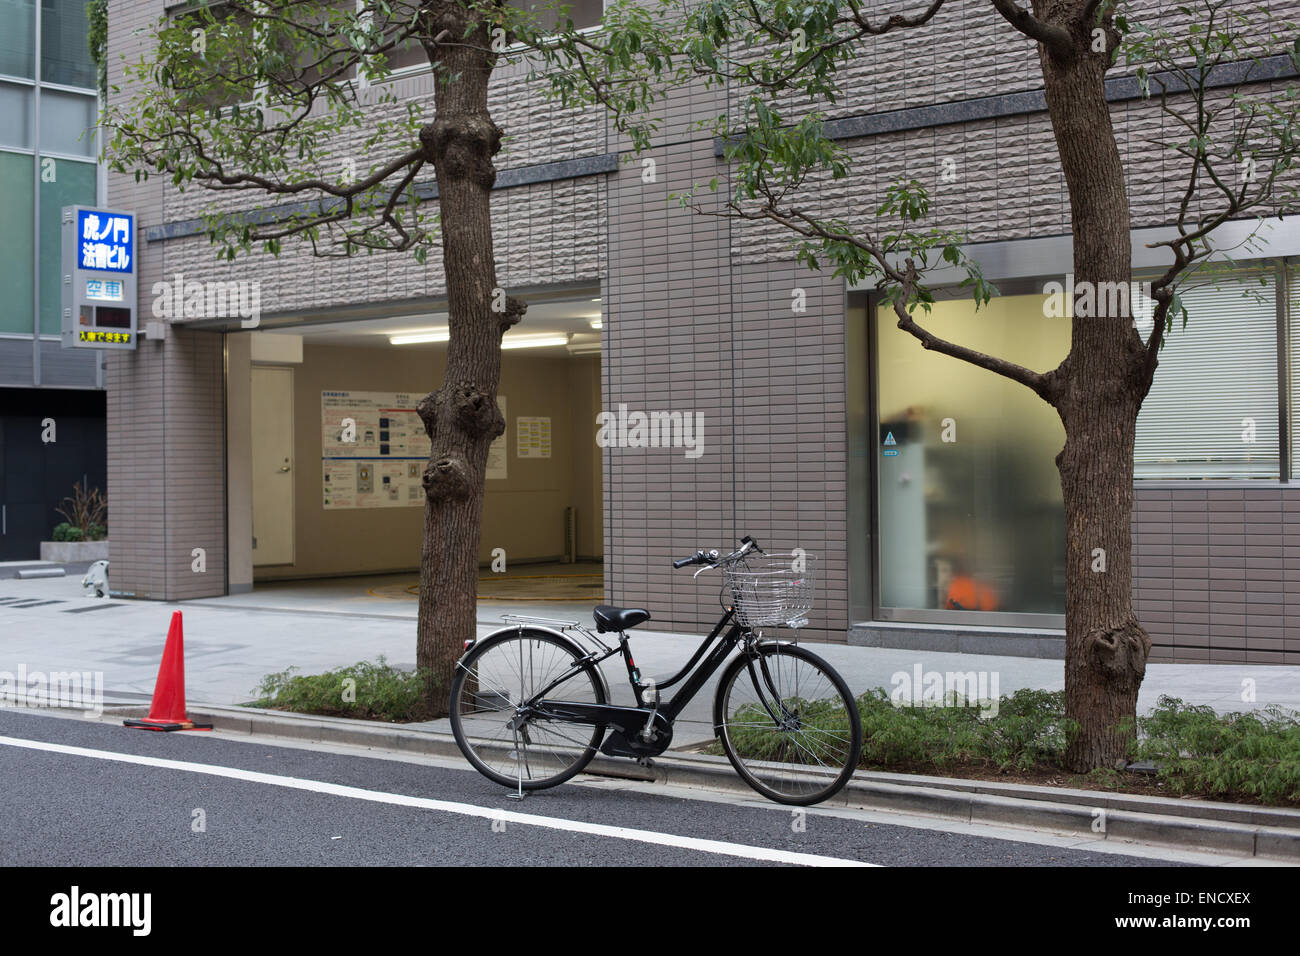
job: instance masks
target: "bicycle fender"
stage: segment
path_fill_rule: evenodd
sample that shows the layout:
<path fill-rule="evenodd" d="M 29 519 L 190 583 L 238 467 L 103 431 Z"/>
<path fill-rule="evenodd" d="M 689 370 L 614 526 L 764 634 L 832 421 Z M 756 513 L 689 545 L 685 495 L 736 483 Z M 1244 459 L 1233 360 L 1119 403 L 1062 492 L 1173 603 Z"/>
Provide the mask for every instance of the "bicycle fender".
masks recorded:
<path fill-rule="evenodd" d="M 480 643 L 502 635 L 517 634 L 542 633 L 557 640 L 572 650 L 581 658 L 589 656 L 588 651 L 574 639 L 558 630 L 540 625 L 508 625 L 497 629 L 482 638 L 477 638 L 467 643 L 462 660 Z M 607 702 L 613 700 L 602 668 L 592 665 Z"/>

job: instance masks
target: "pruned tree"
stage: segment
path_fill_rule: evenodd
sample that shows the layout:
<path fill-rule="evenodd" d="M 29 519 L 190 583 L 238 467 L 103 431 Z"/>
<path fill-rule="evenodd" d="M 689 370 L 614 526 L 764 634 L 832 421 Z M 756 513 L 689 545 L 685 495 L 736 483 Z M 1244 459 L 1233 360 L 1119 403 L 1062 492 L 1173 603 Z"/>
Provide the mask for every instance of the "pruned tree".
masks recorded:
<path fill-rule="evenodd" d="M 930 26 L 947 0 L 872 16 L 858 0 L 614 0 L 600 34 L 574 32 L 530 41 L 557 96 L 567 103 L 601 103 L 637 151 L 649 147 L 660 124 L 659 107 L 672 91 L 692 83 L 730 87 L 728 107 L 699 121 L 723 140 L 735 187 L 714 204 L 700 202 L 701 190 L 718 188 L 716 178 L 679 196 L 700 213 L 776 224 L 791 233 L 798 260 L 815 269 L 826 263 L 849 282 L 873 280 L 902 328 L 929 350 L 978 366 L 1027 387 L 1056 410 L 1065 428 L 1065 445 L 1057 457 L 1066 519 L 1066 712 L 1073 728 L 1066 764 L 1078 772 L 1124 763 L 1134 738 L 1137 699 L 1152 642 L 1133 612 L 1131 593 L 1131 525 L 1136 421 L 1175 317 L 1187 318 L 1178 295 L 1181 284 L 1212 261 L 1214 232 L 1230 220 L 1282 214 L 1296 209 L 1297 87 L 1267 82 L 1300 71 L 1300 44 L 1294 24 L 1276 21 L 1268 34 L 1223 0 L 1178 9 L 1182 27 L 1130 23 L 1115 0 L 1034 0 L 1028 9 L 1011 0 L 990 0 L 1008 28 L 1036 41 L 1045 96 L 1070 203 L 1076 300 L 1067 357 L 1055 368 L 1040 372 L 941 338 L 926 330 L 924 317 L 935 297 L 926 279 L 936 265 L 960 266 L 977 306 L 995 292 L 962 247 L 963 236 L 954 230 L 925 227 L 931 200 L 918 179 L 894 182 L 880 198 L 875 222 L 857 225 L 820 208 L 816 183 L 850 176 L 850 156 L 824 129 L 825 110 L 845 93 L 842 73 L 860 56 L 864 39 Z M 1121 61 L 1170 120 L 1158 145 L 1181 162 L 1171 238 L 1152 244 L 1169 252 L 1168 270 L 1152 283 L 1151 331 L 1141 335 L 1128 302 L 1114 311 L 1083 307 L 1082 292 L 1132 288 L 1131 210 L 1104 81 Z M 1107 555 L 1104 573 L 1092 570 L 1096 548 Z"/>
<path fill-rule="evenodd" d="M 490 443 L 505 430 L 497 399 L 502 335 L 523 316 L 525 304 L 498 287 L 489 204 L 502 132 L 488 112 L 488 81 L 508 38 L 499 23 L 501 0 L 476 6 L 451 0 L 342 0 L 231 0 L 160 20 L 153 35 L 139 38 L 144 52 L 125 63 L 126 89 L 112 87 L 103 122 L 111 133 L 110 168 L 140 178 L 163 173 L 176 188 L 201 188 L 213 193 L 214 205 L 204 213 L 205 229 L 225 259 L 261 250 L 277 256 L 287 240 L 303 240 L 318 257 L 410 251 L 421 264 L 433 242 L 441 240 L 450 332 L 444 381 L 417 406 L 433 448 L 422 476 L 425 498 L 416 665 L 435 676 L 427 691 L 431 713 L 444 713 L 453 664 L 475 631 L 477 574 L 486 461 Z M 383 84 L 396 51 L 422 46 L 435 73 L 432 103 L 399 102 Z M 420 193 L 430 175 L 437 186 L 437 214 Z"/>

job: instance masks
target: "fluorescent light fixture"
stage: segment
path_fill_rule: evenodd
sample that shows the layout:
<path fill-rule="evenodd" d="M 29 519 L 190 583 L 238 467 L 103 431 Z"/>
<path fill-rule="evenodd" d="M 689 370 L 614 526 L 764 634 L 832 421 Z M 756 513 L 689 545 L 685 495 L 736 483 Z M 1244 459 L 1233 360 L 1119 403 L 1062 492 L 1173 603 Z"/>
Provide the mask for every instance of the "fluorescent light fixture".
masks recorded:
<path fill-rule="evenodd" d="M 448 342 L 450 337 L 449 330 L 444 328 L 406 334 L 389 336 L 390 344 L 397 345 Z"/>
<path fill-rule="evenodd" d="M 597 302 L 601 302 L 602 298 L 598 297 L 594 298 L 590 301 Z"/>
<path fill-rule="evenodd" d="M 591 320 L 589 324 L 592 329 L 597 330 L 602 329 L 603 325 L 603 320 L 598 318 Z"/>
<path fill-rule="evenodd" d="M 602 345 L 598 342 L 591 343 L 569 344 L 568 349 L 569 354 L 575 356 L 579 355 L 600 354 Z"/>
<path fill-rule="evenodd" d="M 501 346 L 502 350 L 513 349 L 535 348 L 566 345 L 568 341 L 568 336 L 564 334 L 551 334 L 517 335 L 508 334 L 503 337 Z"/>
<path fill-rule="evenodd" d="M 546 334 L 520 335 L 507 334 L 502 341 L 502 349 L 523 349 L 567 345 L 568 337 L 564 334 L 550 333 Z M 423 344 L 428 343 L 447 343 L 450 337 L 448 329 L 434 329 L 432 330 L 390 336 L 389 340 L 392 345 Z"/>

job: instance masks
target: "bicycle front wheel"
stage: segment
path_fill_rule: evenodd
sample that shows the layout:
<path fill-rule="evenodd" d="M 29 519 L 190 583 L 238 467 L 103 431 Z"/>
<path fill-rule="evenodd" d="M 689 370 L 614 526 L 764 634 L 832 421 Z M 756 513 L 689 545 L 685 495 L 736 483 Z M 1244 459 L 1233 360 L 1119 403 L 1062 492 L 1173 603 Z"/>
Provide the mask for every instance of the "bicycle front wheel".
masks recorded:
<path fill-rule="evenodd" d="M 485 776 L 503 786 L 534 790 L 555 786 L 573 777 L 593 759 L 607 727 L 528 716 L 525 706 L 557 679 L 565 678 L 547 693 L 545 699 L 605 704 L 607 699 L 603 680 L 592 665 L 580 666 L 581 649 L 549 632 L 525 629 L 496 635 L 478 643 L 458 665 L 451 684 L 450 723 L 457 745 L 470 763 Z"/>
<path fill-rule="evenodd" d="M 732 661 L 720 680 L 715 700 L 714 723 L 721 745 L 737 773 L 757 792 L 778 803 L 809 806 L 823 801 L 840 791 L 852 774 L 860 759 L 862 731 L 856 703 L 844 680 L 828 663 L 809 651 L 792 644 L 763 643 Z"/>

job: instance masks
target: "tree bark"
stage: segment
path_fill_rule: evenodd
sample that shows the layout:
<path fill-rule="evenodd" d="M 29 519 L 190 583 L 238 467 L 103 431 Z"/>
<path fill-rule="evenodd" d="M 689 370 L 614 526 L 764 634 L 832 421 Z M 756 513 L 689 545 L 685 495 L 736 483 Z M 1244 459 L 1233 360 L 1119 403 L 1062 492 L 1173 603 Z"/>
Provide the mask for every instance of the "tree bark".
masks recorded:
<path fill-rule="evenodd" d="M 425 5 L 427 49 L 435 70 L 435 113 L 433 122 L 423 127 L 420 138 L 428 160 L 434 165 L 439 193 L 444 268 L 448 297 L 450 339 L 443 385 L 420 401 L 418 409 L 433 447 L 422 478 L 426 496 L 417 639 L 417 665 L 433 677 L 426 685 L 426 703 L 432 715 L 444 715 L 448 708 L 447 694 L 455 663 L 467 641 L 476 635 L 476 593 L 486 461 L 491 441 L 504 432 L 505 423 L 497 402 L 501 336 L 524 313 L 524 303 L 504 295 L 497 285 L 490 213 L 490 194 L 497 173 L 492 158 L 500 150 L 501 132 L 488 111 L 488 83 L 497 57 L 490 49 L 490 26 L 454 0 L 434 0 Z M 447 45 L 433 42 L 441 34 Z"/>
<path fill-rule="evenodd" d="M 1137 695 L 1144 675 L 1151 640 L 1132 612 L 1131 521 L 1133 498 L 1133 457 L 1136 420 L 1147 389 L 1142 370 L 1146 351 L 1127 307 L 1118 315 L 1097 315 L 1100 292 L 1122 282 L 1126 295 L 1131 288 L 1131 252 L 1125 174 L 1114 136 L 1104 85 L 1108 54 L 1090 51 L 1092 25 L 1081 22 L 1081 2 L 1066 19 L 1074 42 L 1072 55 L 1039 47 L 1047 101 L 1071 205 L 1075 290 L 1092 287 L 1092 309 L 1076 297 L 1069 354 L 1059 370 L 1062 385 L 1055 404 L 1066 431 L 1065 446 L 1058 456 L 1067 529 L 1065 698 L 1067 719 L 1075 724 L 1065 757 L 1067 767 L 1077 772 L 1123 764 L 1135 733 Z"/>

